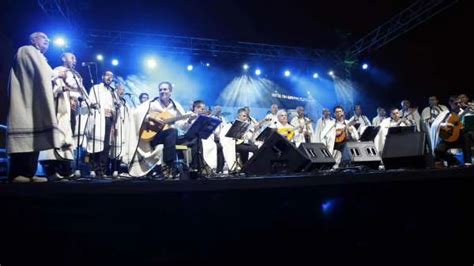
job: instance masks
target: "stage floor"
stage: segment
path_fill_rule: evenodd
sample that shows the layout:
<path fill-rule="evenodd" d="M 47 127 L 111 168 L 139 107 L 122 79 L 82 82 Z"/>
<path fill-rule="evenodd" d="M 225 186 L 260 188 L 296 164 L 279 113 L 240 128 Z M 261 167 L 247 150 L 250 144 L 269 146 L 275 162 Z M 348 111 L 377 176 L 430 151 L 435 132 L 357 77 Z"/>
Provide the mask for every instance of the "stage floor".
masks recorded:
<path fill-rule="evenodd" d="M 379 172 L 359 172 L 349 170 L 308 175 L 221 178 L 204 180 L 165 181 L 136 180 L 53 182 L 34 184 L 0 183 L 0 265 L 33 264 L 92 265 L 136 265 L 140 264 L 219 265 L 287 263 L 293 265 L 306 263 L 328 265 L 356 263 L 383 265 L 430 265 L 446 258 L 451 266 L 461 262 L 473 264 L 473 253 L 474 167 L 440 170 L 406 170 Z"/>

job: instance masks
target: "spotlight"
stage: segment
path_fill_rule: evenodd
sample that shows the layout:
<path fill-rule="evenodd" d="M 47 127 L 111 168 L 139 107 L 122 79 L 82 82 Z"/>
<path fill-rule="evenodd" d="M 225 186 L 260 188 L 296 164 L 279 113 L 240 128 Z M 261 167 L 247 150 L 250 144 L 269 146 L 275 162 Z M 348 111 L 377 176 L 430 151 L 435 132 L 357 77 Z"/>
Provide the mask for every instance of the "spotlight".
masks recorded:
<path fill-rule="evenodd" d="M 120 62 L 116 59 L 113 59 L 111 62 L 113 66 L 117 66 L 119 63 Z"/>
<path fill-rule="evenodd" d="M 367 70 L 369 67 L 370 66 L 366 63 L 365 62 L 362 66 L 362 67 L 363 70 Z"/>
<path fill-rule="evenodd" d="M 55 37 L 54 43 L 56 46 L 62 48 L 66 46 L 66 41 L 65 39 L 61 37 L 57 37 L 56 39 Z"/>
<path fill-rule="evenodd" d="M 155 59 L 151 58 L 146 60 L 146 64 L 149 69 L 154 69 L 157 65 L 157 63 Z"/>
<path fill-rule="evenodd" d="M 319 77 L 318 73 L 314 73 L 313 76 L 314 79 L 317 79 Z"/>
<path fill-rule="evenodd" d="M 206 67 L 210 67 L 210 63 L 208 61 L 206 64 Z"/>
<path fill-rule="evenodd" d="M 332 77 L 334 77 L 335 76 L 334 71 L 333 72 L 332 70 L 328 72 L 328 75 Z"/>
<path fill-rule="evenodd" d="M 287 69 L 284 73 L 284 74 L 285 77 L 289 77 L 291 74 L 292 73 L 288 70 Z"/>
<path fill-rule="evenodd" d="M 96 59 L 99 61 L 103 61 L 104 57 L 103 59 L 103 55 L 99 54 L 96 56 Z"/>
<path fill-rule="evenodd" d="M 248 70 L 249 67 L 248 64 L 244 64 L 243 67 L 244 70 Z"/>
<path fill-rule="evenodd" d="M 256 69 L 255 72 L 255 73 L 257 76 L 261 75 L 261 70 L 260 69 Z"/>
<path fill-rule="evenodd" d="M 187 68 L 188 71 L 192 71 L 193 69 L 193 65 L 188 65 Z"/>

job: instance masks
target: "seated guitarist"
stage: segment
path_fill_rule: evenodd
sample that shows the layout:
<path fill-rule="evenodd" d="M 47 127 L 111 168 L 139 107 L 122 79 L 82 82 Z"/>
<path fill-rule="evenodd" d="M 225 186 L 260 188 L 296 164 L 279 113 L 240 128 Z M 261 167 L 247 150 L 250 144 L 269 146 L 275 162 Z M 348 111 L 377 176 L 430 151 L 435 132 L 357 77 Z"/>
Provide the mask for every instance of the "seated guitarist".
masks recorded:
<path fill-rule="evenodd" d="M 277 112 L 277 121 L 276 123 L 271 125 L 270 127 L 276 129 L 278 133 L 284 137 L 291 142 L 294 143 L 295 134 L 303 134 L 296 131 L 295 132 L 295 128 L 288 122 L 288 115 L 286 111 L 281 109 Z"/>
<path fill-rule="evenodd" d="M 463 152 L 464 164 L 467 165 L 472 165 L 472 159 L 471 157 L 472 153 L 471 149 L 472 143 L 469 137 L 468 132 L 464 132 L 461 118 L 462 116 L 461 101 L 458 96 L 451 96 L 449 99 L 449 103 L 450 111 L 444 111 L 437 116 L 432 125 L 431 131 L 432 137 L 432 147 L 434 147 L 435 161 L 435 166 L 442 167 L 442 160 L 446 161 L 450 165 L 458 165 L 459 163 L 452 154 L 448 153 L 448 149 L 457 148 L 461 148 Z"/>
<path fill-rule="evenodd" d="M 251 129 L 245 133 L 244 138 L 241 140 L 237 140 L 236 143 L 236 152 L 239 154 L 242 164 L 244 164 L 248 161 L 250 152 L 254 154 L 258 151 L 258 147 L 253 141 L 253 136 L 255 132 L 255 131 Z M 246 109 L 244 108 L 239 108 L 237 116 L 237 120 L 247 122 L 249 118 L 248 117 L 248 113 Z"/>
<path fill-rule="evenodd" d="M 159 144 L 164 144 L 163 153 L 163 163 L 162 167 L 164 178 L 173 178 L 178 174 L 175 163 L 176 159 L 176 147 L 177 135 L 178 135 L 176 127 L 181 127 L 187 121 L 177 121 L 174 125 L 170 125 L 170 127 L 162 131 L 151 140 L 150 144 L 153 148 Z M 160 83 L 158 86 L 159 90 L 159 96 L 151 101 L 148 114 L 145 118 L 145 122 L 163 124 L 163 120 L 159 118 L 154 118 L 149 115 L 152 112 L 167 112 L 173 117 L 186 114 L 183 108 L 178 102 L 171 99 L 173 87 L 170 82 L 165 81 Z"/>

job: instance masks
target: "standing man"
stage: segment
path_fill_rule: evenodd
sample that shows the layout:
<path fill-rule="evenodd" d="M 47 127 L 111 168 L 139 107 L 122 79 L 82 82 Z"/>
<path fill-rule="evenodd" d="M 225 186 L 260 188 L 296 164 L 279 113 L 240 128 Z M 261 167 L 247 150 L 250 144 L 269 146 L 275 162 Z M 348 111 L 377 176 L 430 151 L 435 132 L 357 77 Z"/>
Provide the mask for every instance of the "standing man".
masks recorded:
<path fill-rule="evenodd" d="M 62 179 L 60 178 L 68 177 L 72 174 L 71 163 L 74 158 L 73 152 L 77 142 L 74 138 L 74 132 L 76 124 L 76 116 L 79 114 L 78 97 L 87 98 L 87 93 L 84 89 L 82 83 L 82 79 L 75 69 L 76 63 L 76 58 L 74 54 L 70 53 L 64 53 L 61 58 L 63 62 L 63 66 L 56 67 L 53 71 L 60 72 L 65 72 L 66 79 L 57 79 L 53 87 L 53 92 L 55 101 L 57 122 L 60 133 L 60 148 L 47 150 L 40 153 L 40 161 L 44 168 L 47 175 Z"/>
<path fill-rule="evenodd" d="M 90 155 L 91 166 L 92 168 L 91 176 L 106 177 L 109 167 L 109 155 L 111 140 L 111 131 L 116 114 L 116 107 L 117 97 L 115 92 L 111 85 L 114 75 L 111 71 L 105 71 L 102 77 L 102 83 L 93 86 L 89 94 L 90 102 L 92 110 L 92 114 L 89 120 L 87 138 L 88 143 L 87 150 Z"/>
<path fill-rule="evenodd" d="M 142 93 L 139 95 L 139 99 L 140 103 L 141 104 L 149 100 L 149 95 L 146 93 Z"/>
<path fill-rule="evenodd" d="M 412 121 L 406 118 L 402 118 L 401 115 L 400 110 L 397 108 L 392 108 L 390 111 L 390 117 L 383 120 L 380 124 L 380 129 L 376 136 L 374 140 L 374 143 L 376 147 L 380 154 L 382 154 L 389 128 L 396 127 L 400 127 L 413 126 Z"/>
<path fill-rule="evenodd" d="M 355 125 L 360 135 L 364 131 L 366 127 L 371 126 L 371 124 L 369 120 L 366 116 L 362 114 L 362 110 L 360 105 L 355 105 L 354 110 L 354 115 L 349 119 L 349 123 L 351 123 Z"/>
<path fill-rule="evenodd" d="M 279 106 L 276 104 L 272 104 L 271 107 L 271 111 L 266 115 L 265 120 L 266 123 L 264 123 L 268 126 L 276 124 L 278 120 L 277 115 L 278 109 L 279 111 Z"/>
<path fill-rule="evenodd" d="M 386 117 L 386 112 L 384 108 L 380 107 L 378 107 L 377 110 L 377 116 L 373 118 L 372 123 L 373 126 L 379 126 L 381 123 Z"/>
<path fill-rule="evenodd" d="M 333 152 L 333 156 L 336 160 L 336 164 L 333 168 L 337 168 L 342 158 L 342 152 L 345 142 L 350 141 L 356 141 L 360 138 L 357 129 L 353 125 L 354 121 L 352 122 L 345 120 L 345 115 L 344 110 L 342 106 L 337 106 L 334 108 L 335 118 L 335 123 L 328 134 L 328 139 L 331 143 L 327 145 L 328 150 Z"/>
<path fill-rule="evenodd" d="M 7 147 L 10 158 L 10 166 L 9 179 L 14 182 L 24 183 L 29 182 L 47 182 L 46 178 L 35 177 L 39 153 L 41 151 L 60 147 L 59 136 L 54 100 L 52 82 L 60 77 L 65 78 L 65 72 L 54 72 L 49 65 L 44 55 L 49 46 L 49 40 L 46 34 L 41 32 L 36 32 L 30 35 L 31 44 L 19 48 L 15 56 L 12 68 L 11 68 L 8 87 L 9 103 L 7 138 Z"/>
<path fill-rule="evenodd" d="M 125 95 L 125 87 L 123 83 L 117 83 L 115 91 L 118 97 L 117 114 L 116 119 L 115 119 L 111 136 L 112 136 L 111 142 L 113 147 L 110 153 L 110 157 L 112 162 L 113 176 L 121 173 L 121 162 L 128 162 L 130 154 L 129 155 L 129 150 L 131 119 L 131 110 L 124 97 Z"/>
<path fill-rule="evenodd" d="M 322 143 L 324 143 L 328 148 L 328 134 L 330 129 L 334 126 L 335 120 L 331 117 L 329 108 L 323 108 L 322 115 L 323 116 L 317 120 L 316 127 L 313 142 Z"/>
<path fill-rule="evenodd" d="M 299 133 L 297 138 L 296 136 L 295 138 L 295 143 L 296 143 L 298 147 L 300 143 L 307 143 L 311 142 L 311 140 L 313 133 L 312 120 L 309 118 L 305 116 L 305 111 L 303 106 L 299 106 L 296 108 L 297 114 L 297 116 L 293 117 L 293 118 L 290 123 L 295 129 Z"/>
<path fill-rule="evenodd" d="M 223 151 L 223 147 L 220 141 L 220 136 L 222 129 L 227 123 L 226 119 L 222 115 L 222 107 L 217 105 L 214 109 L 214 113 L 213 117 L 214 117 L 220 120 L 221 122 L 214 132 L 214 140 L 216 145 L 217 151 L 217 165 L 216 172 L 218 173 L 222 173 L 224 168 L 225 160 Z"/>
<path fill-rule="evenodd" d="M 400 111 L 401 117 L 410 121 L 406 123 L 410 123 L 415 126 L 417 131 L 420 131 L 420 127 L 421 117 L 416 107 L 413 107 L 410 101 L 405 99 L 406 100 L 402 100 L 401 105 L 402 109 Z"/>
<path fill-rule="evenodd" d="M 439 114 L 444 111 L 447 111 L 448 109 L 445 105 L 440 105 L 437 96 L 430 96 L 429 99 L 429 106 L 423 109 L 421 116 L 424 122 L 428 123 L 429 127 L 430 126 Z"/>

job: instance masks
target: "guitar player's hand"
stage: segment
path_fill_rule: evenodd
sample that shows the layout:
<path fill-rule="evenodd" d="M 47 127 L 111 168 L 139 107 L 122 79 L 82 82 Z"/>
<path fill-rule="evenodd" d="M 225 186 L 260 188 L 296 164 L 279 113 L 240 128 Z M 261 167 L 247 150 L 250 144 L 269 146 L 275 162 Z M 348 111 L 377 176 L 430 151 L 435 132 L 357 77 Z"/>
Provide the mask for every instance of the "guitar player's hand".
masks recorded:
<path fill-rule="evenodd" d="M 148 119 L 150 123 L 151 122 L 155 124 L 164 124 L 164 121 L 162 119 L 158 118 L 154 118 L 150 116 Z"/>

